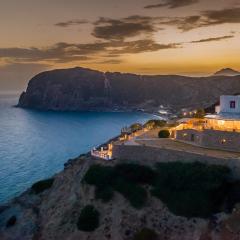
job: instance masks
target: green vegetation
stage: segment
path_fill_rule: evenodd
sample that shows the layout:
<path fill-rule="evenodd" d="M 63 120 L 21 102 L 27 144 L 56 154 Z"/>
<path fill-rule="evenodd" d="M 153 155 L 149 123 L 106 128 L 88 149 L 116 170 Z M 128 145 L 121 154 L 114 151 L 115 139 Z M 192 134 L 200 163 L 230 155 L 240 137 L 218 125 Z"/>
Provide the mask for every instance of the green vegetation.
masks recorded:
<path fill-rule="evenodd" d="M 193 116 L 193 117 L 198 118 L 203 118 L 205 115 L 205 110 L 203 109 L 197 109 Z"/>
<path fill-rule="evenodd" d="M 225 198 L 226 191 L 226 183 L 230 172 L 228 168 L 222 166 L 210 165 L 206 165 L 199 163 L 190 163 L 186 164 L 178 162 L 174 162 L 172 163 L 161 163 L 157 164 L 158 177 L 152 191 L 152 194 L 162 200 L 174 214 L 189 217 L 208 217 L 212 214 L 220 211 L 221 206 Z"/>
<path fill-rule="evenodd" d="M 169 130 L 165 130 L 167 129 L 159 131 L 158 135 L 160 139 L 161 138 L 169 138 L 170 137 L 170 133 Z"/>
<path fill-rule="evenodd" d="M 155 180 L 156 175 L 154 170 L 153 170 L 149 167 L 132 163 L 127 163 L 129 164 L 120 164 L 116 165 L 114 169 L 116 174 L 114 175 L 117 175 L 122 178 L 123 178 L 128 181 L 135 184 L 153 184 Z"/>
<path fill-rule="evenodd" d="M 124 196 L 134 208 L 140 209 L 145 206 L 148 196 L 147 190 L 143 187 L 147 185 L 151 187 L 151 194 L 158 198 L 166 204 L 170 211 L 177 215 L 188 217 L 199 217 L 206 218 L 218 212 L 233 209 L 235 203 L 240 201 L 240 196 L 239 192 L 240 186 L 239 182 L 229 182 L 230 171 L 227 167 L 214 165 L 206 165 L 198 162 L 192 163 L 170 162 L 172 163 L 158 163 L 154 169 L 147 166 L 132 163 L 124 164 L 119 164 L 113 167 L 109 167 L 98 165 L 93 165 L 86 174 L 83 180 L 84 182 L 95 186 L 95 199 L 101 199 L 104 203 L 109 201 L 114 197 L 114 192 L 118 192 Z"/>
<path fill-rule="evenodd" d="M 87 232 L 91 232 L 98 228 L 99 224 L 99 213 L 95 208 L 95 207 L 91 205 L 86 205 L 81 211 L 80 215 L 78 219 L 77 226 L 79 230 Z"/>
<path fill-rule="evenodd" d="M 94 165 L 92 166 L 91 166 L 84 177 L 84 181 L 89 184 L 91 185 L 102 186 L 109 185 L 109 184 L 112 180 L 114 177 L 114 169 L 111 167 L 107 167 L 99 165 Z"/>
<path fill-rule="evenodd" d="M 130 126 L 132 132 L 135 132 L 142 129 L 143 125 L 142 127 L 142 124 L 138 123 L 135 123 Z"/>
<path fill-rule="evenodd" d="M 54 181 L 54 178 L 50 178 L 48 179 L 42 180 L 37 182 L 32 185 L 31 190 L 33 193 L 38 194 L 46 190 L 47 189 L 49 189 L 52 185 Z"/>
<path fill-rule="evenodd" d="M 188 111 L 180 114 L 179 117 L 182 118 L 187 118 L 185 117 L 190 118 L 204 118 L 205 114 L 206 114 L 204 109 L 201 108 L 193 111 Z M 215 108 L 214 109 L 215 111 Z"/>
<path fill-rule="evenodd" d="M 99 186 L 95 188 L 95 197 L 96 199 L 100 199 L 104 202 L 108 202 L 112 199 L 114 195 L 114 191 L 112 187 L 110 186 Z"/>
<path fill-rule="evenodd" d="M 95 185 L 96 186 L 95 191 L 95 197 L 96 199 L 100 199 L 104 202 L 106 202 L 110 201 L 113 197 L 114 193 L 111 184 L 112 179 L 114 179 L 114 172 L 112 167 L 107 167 L 99 165 L 92 165 L 84 177 L 83 181 L 84 180 L 87 183 L 91 185 Z"/>
<path fill-rule="evenodd" d="M 138 232 L 134 235 L 133 240 L 157 240 L 158 238 L 158 237 L 157 233 L 153 230 L 146 228 L 144 228 Z"/>
<path fill-rule="evenodd" d="M 148 127 L 146 128 L 151 129 L 160 128 L 166 126 L 166 121 L 162 120 L 151 120 L 147 121 L 144 125 L 144 127 Z"/>
<path fill-rule="evenodd" d="M 142 208 L 145 204 L 147 200 L 147 194 L 146 190 L 142 187 L 133 183 L 127 181 L 118 177 L 114 182 L 113 184 L 113 188 L 116 192 L 117 191 L 123 195 L 130 203 L 133 207 L 138 209 Z"/>
<path fill-rule="evenodd" d="M 13 216 L 9 218 L 6 224 L 6 228 L 7 228 L 11 227 L 15 225 L 17 220 L 16 216 Z"/>
<path fill-rule="evenodd" d="M 233 181 L 229 181 L 226 186 L 227 191 L 226 192 L 226 200 L 224 206 L 226 212 L 231 212 L 233 208 L 234 208 L 236 203 L 240 203 L 240 182 L 239 180 L 235 181 L 237 180 Z"/>
<path fill-rule="evenodd" d="M 133 164 L 120 164 L 113 167 L 107 167 L 98 165 L 94 165 L 90 167 L 83 180 L 87 183 L 95 186 L 95 198 L 100 199 L 104 202 L 107 202 L 111 200 L 114 194 L 114 191 L 121 193 L 130 203 L 134 208 L 140 208 L 144 206 L 147 200 L 147 193 L 145 189 L 139 185 L 144 184 L 153 184 L 156 176 L 154 171 L 150 167 Z"/>

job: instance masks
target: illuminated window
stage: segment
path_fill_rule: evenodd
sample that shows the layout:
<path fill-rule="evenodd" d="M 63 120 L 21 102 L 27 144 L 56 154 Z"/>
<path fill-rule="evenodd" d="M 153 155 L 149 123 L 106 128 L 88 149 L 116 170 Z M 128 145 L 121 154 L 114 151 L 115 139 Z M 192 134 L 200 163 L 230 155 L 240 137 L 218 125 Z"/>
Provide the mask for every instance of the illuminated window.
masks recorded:
<path fill-rule="evenodd" d="M 225 121 L 224 120 L 220 120 L 219 123 L 220 125 L 224 125 L 225 123 Z"/>
<path fill-rule="evenodd" d="M 236 107 L 236 102 L 234 101 L 230 101 L 230 107 L 231 109 L 235 109 Z"/>
<path fill-rule="evenodd" d="M 223 144 L 227 143 L 226 142 L 226 139 L 222 139 L 221 142 Z"/>

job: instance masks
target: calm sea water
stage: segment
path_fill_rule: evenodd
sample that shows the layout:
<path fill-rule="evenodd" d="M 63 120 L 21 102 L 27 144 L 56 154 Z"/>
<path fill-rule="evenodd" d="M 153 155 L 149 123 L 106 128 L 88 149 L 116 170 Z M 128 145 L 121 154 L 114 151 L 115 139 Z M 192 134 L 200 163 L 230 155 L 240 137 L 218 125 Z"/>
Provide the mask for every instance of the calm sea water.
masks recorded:
<path fill-rule="evenodd" d="M 92 148 L 119 134 L 121 128 L 134 122 L 144 122 L 153 116 L 141 113 L 98 113 L 94 112 L 68 113 L 41 112 L 37 111 L 20 109 L 11 107 L 17 103 L 18 96 L 0 95 L 0 203 L 3 203 L 25 190 L 38 180 L 46 178 L 63 169 L 63 165 L 68 159 L 76 157 L 88 151 Z"/>

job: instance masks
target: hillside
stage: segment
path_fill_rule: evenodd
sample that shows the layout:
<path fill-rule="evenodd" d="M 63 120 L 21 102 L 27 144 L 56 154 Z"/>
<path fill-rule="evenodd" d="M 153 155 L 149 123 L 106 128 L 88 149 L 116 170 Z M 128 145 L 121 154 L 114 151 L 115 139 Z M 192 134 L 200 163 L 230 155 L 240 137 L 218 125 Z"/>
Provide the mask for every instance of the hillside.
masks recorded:
<path fill-rule="evenodd" d="M 240 72 L 237 71 L 233 69 L 229 68 L 225 68 L 223 69 L 222 69 L 218 71 L 213 75 L 218 76 L 235 76 L 240 75 Z"/>
<path fill-rule="evenodd" d="M 135 192 L 138 195 L 132 194 L 127 195 L 116 184 L 115 187 L 119 192 L 115 192 L 113 196 L 109 196 L 106 186 L 111 186 L 111 184 L 105 185 L 105 190 L 98 191 L 98 197 L 105 200 L 96 199 L 95 187 L 86 183 L 86 173 L 88 173 L 87 183 L 97 181 L 99 188 L 103 182 L 107 180 L 111 169 L 120 162 L 115 162 L 98 161 L 87 155 L 78 158 L 68 164 L 62 172 L 54 176 L 54 180 L 48 180 L 43 183 L 34 184 L 32 188 L 27 191 L 7 205 L 0 208 L 0 239 L 7 240 L 20 239 L 24 240 L 33 239 L 43 240 L 66 239 L 73 240 L 78 239 L 87 240 L 106 240 L 110 239 L 115 240 L 138 240 L 147 238 L 133 238 L 135 234 L 143 229 L 147 228 L 157 234 L 157 237 L 151 239 L 161 240 L 165 239 L 172 240 L 221 240 L 238 239 L 239 224 L 236 222 L 240 215 L 236 212 L 230 215 L 224 213 L 220 213 L 214 217 L 207 218 L 191 217 L 186 217 L 174 215 L 160 199 L 150 194 L 150 186 L 142 187 L 133 187 L 129 193 Z M 131 175 L 123 168 L 119 168 L 120 174 L 120 183 L 121 178 L 135 176 L 132 180 L 144 183 L 152 179 L 148 177 L 151 173 L 146 167 L 142 168 L 137 167 L 139 171 L 131 171 Z M 202 199 L 197 199 L 198 203 L 187 198 L 183 198 L 187 194 L 185 191 L 183 196 L 180 191 L 176 197 L 180 195 L 182 200 L 181 204 L 168 206 L 172 208 L 177 207 L 182 213 L 189 209 L 187 202 L 198 212 L 201 211 L 195 204 L 202 206 Z M 99 218 L 96 222 L 79 222 L 79 218 L 84 208 L 89 205 L 94 206 L 98 212 Z M 98 164 L 105 172 L 98 168 L 98 174 L 90 174 L 89 170 L 94 164 Z M 163 172 L 170 171 L 171 175 L 175 176 L 175 181 L 181 184 L 178 177 L 171 166 L 167 167 Z M 220 184 L 214 180 L 216 178 L 204 178 L 204 174 L 197 175 L 196 179 L 202 176 L 205 181 L 215 181 L 210 188 Z M 142 193 L 148 192 L 147 200 L 142 207 Z M 201 190 L 211 185 L 204 185 L 201 179 Z M 168 200 L 177 203 L 176 198 L 172 198 Z M 188 185 L 194 188 L 194 183 Z M 171 193 L 165 187 L 167 194 Z M 111 178 L 112 183 L 115 178 Z M 198 184 L 195 179 L 195 184 Z M 142 174 L 138 173 L 140 170 Z M 234 221 L 235 224 L 230 223 Z"/>
<path fill-rule="evenodd" d="M 103 72 L 77 67 L 78 68 L 55 70 L 41 73 L 32 78 L 29 83 L 26 92 L 23 92 L 19 100 L 19 107 L 39 109 L 44 110 L 67 111 L 98 110 L 96 111 L 115 110 L 129 110 L 144 109 L 150 111 L 158 110 L 159 105 L 167 106 L 171 108 L 178 109 L 185 107 L 207 107 L 217 101 L 222 94 L 233 94 L 240 91 L 240 76 L 226 77 L 222 76 L 200 77 L 189 77 L 172 75 L 142 76 L 134 74 Z"/>

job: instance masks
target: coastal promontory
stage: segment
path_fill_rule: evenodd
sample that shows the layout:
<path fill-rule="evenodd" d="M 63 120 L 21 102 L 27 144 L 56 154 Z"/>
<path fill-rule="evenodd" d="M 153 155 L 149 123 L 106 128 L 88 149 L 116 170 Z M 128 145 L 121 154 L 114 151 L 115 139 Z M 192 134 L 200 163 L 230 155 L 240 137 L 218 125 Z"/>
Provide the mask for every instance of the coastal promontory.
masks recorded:
<path fill-rule="evenodd" d="M 240 76 L 220 76 L 198 77 L 190 77 L 174 75 L 139 75 L 126 73 L 112 72 L 102 72 L 84 68 L 77 67 L 69 69 L 61 69 L 44 72 L 37 75 L 30 80 L 26 91 L 21 94 L 18 105 L 19 107 L 43 110 L 66 111 L 86 111 L 127 110 L 125 111 L 142 109 L 148 111 L 157 111 L 160 105 L 175 109 L 179 109 L 185 107 L 207 107 L 216 102 L 220 95 L 229 94 L 235 94 L 240 92 Z"/>

